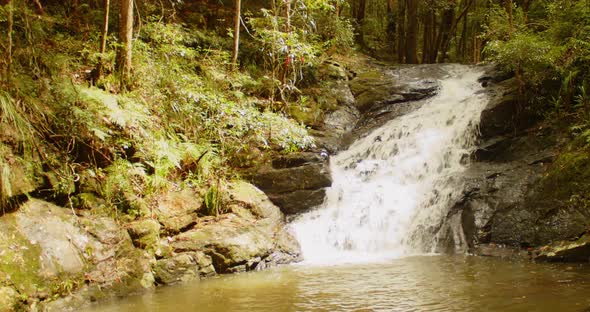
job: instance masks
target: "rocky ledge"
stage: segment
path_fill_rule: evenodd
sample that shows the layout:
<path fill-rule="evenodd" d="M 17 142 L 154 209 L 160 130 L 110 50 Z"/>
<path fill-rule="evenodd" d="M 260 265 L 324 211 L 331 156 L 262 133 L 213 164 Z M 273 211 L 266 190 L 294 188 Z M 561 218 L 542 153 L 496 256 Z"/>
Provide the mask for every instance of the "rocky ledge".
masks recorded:
<path fill-rule="evenodd" d="M 203 216 L 204 202 L 199 192 L 188 190 L 165 193 L 153 209 L 151 216 L 122 225 L 115 217 L 95 216 L 89 210 L 68 209 L 37 199 L 29 199 L 14 212 L 0 216 L 0 311 L 27 310 L 63 311 L 107 297 L 121 296 L 144 291 L 158 285 L 165 285 L 208 277 L 217 274 L 256 270 L 300 260 L 300 251 L 297 242 L 286 230 L 283 215 L 264 193 L 252 185 L 244 182 L 234 182 L 222 190 L 219 216 Z"/>

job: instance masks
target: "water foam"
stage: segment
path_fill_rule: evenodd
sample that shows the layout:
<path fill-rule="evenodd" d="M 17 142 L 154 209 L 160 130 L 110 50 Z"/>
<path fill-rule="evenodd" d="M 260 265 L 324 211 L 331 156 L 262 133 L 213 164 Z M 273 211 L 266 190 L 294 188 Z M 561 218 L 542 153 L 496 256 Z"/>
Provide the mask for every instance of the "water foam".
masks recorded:
<path fill-rule="evenodd" d="M 438 94 L 424 103 L 419 109 L 393 120 L 352 144 L 348 149 L 331 158 L 331 168 L 334 181 L 322 206 L 311 212 L 303 215 L 292 223 L 292 227 L 300 243 L 306 263 L 330 263 L 379 261 L 419 253 L 432 252 L 436 242 L 436 229 L 452 204 L 460 197 L 461 188 L 457 184 L 456 177 L 464 171 L 467 157 L 473 152 L 481 113 L 488 101 L 476 79 L 482 74 L 472 67 L 457 65 L 445 65 L 448 76 L 440 80 L 441 89 Z"/>

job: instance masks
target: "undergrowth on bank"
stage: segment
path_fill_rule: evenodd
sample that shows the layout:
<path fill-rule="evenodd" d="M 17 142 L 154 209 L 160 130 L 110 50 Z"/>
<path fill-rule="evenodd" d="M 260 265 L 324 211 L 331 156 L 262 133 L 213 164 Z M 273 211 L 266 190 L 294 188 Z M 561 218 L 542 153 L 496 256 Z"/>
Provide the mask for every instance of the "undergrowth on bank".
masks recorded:
<path fill-rule="evenodd" d="M 352 42 L 352 29 L 334 34 L 305 29 L 302 25 L 314 18 L 344 25 L 346 21 L 326 14 L 331 7 L 299 8 L 295 11 L 308 21 L 293 20 L 293 31 L 286 32 L 281 19 L 273 12 L 250 16 L 251 38 L 244 41 L 242 54 L 248 56 L 258 54 L 240 69 L 230 64 L 231 37 L 212 29 L 208 30 L 155 14 L 140 17 L 140 26 L 133 42 L 133 74 L 126 90 L 122 87 L 116 69 L 116 50 L 120 44 L 115 33 L 108 34 L 106 54 L 100 54 L 97 48 L 100 44 L 100 10 L 87 8 L 77 13 L 79 22 L 68 17 L 62 6 L 49 4 L 44 15 L 39 15 L 25 2 L 15 1 L 13 15 L 15 29 L 11 62 L 2 61 L 3 72 L 10 71 L 1 81 L 0 98 L 0 121 L 3 131 L 0 137 L 0 202 L 4 209 L 16 194 L 32 192 L 65 206 L 94 209 L 114 215 L 125 214 L 133 218 L 149 213 L 152 200 L 160 194 L 184 188 L 215 190 L 220 182 L 237 177 L 241 168 L 256 167 L 273 153 L 286 153 L 313 149 L 315 144 L 302 120 L 290 115 L 291 107 L 322 107 L 310 104 L 308 99 L 297 87 L 313 80 L 310 75 L 324 57 L 322 50 L 331 47 L 348 48 Z M 282 69 L 284 49 L 275 45 L 280 41 L 292 48 L 285 56 L 298 65 Z M 6 5 L 0 13 L 0 23 L 7 20 L 8 10 Z M 104 72 L 103 77 L 96 77 L 95 69 L 100 61 Z M 273 60 L 269 63 L 266 52 L 271 46 L 275 48 Z M 215 211 L 215 199 L 211 196 L 208 210 Z M 30 181 L 28 188 L 17 184 L 18 179 Z"/>

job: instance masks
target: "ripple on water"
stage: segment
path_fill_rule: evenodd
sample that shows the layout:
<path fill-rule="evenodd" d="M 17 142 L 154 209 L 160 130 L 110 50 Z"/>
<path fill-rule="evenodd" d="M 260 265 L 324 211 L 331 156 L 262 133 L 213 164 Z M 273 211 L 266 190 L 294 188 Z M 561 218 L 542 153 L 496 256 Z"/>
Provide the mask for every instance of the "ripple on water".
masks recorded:
<path fill-rule="evenodd" d="M 117 312 L 138 311 L 178 312 L 183 311 L 392 311 L 563 311 L 581 312 L 590 307 L 590 267 L 586 265 L 537 264 L 525 262 L 513 262 L 496 259 L 465 256 L 419 256 L 393 260 L 386 263 L 344 265 L 340 266 L 289 266 L 265 271 L 226 276 L 179 286 L 162 288 L 152 293 L 92 307 L 91 311 L 113 311 Z"/>

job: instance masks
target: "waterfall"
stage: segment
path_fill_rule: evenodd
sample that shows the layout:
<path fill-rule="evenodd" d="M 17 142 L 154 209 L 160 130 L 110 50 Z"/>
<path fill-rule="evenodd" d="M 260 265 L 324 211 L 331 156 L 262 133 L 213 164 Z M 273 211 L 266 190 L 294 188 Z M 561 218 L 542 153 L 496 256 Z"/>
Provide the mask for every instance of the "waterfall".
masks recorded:
<path fill-rule="evenodd" d="M 425 102 L 419 109 L 390 121 L 352 144 L 349 149 L 332 157 L 330 165 L 334 182 L 327 192 L 326 200 L 321 207 L 301 216 L 292 223 L 292 227 L 301 245 L 305 262 L 316 263 L 362 262 L 393 258 L 412 254 L 432 252 L 436 244 L 436 231 L 452 205 L 460 198 L 462 190 L 457 178 L 465 169 L 470 155 L 474 149 L 481 112 L 488 101 L 477 79 L 481 74 L 476 68 L 460 65 L 443 65 L 447 75 L 441 80 L 439 93 Z"/>

